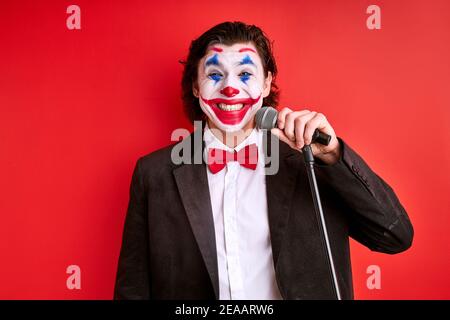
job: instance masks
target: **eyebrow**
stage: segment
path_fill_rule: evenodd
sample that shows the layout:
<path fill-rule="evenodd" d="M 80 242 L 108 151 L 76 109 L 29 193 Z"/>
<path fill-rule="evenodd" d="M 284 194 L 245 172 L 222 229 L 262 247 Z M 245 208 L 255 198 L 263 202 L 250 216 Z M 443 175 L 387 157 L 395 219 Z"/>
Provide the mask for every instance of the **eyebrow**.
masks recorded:
<path fill-rule="evenodd" d="M 241 52 L 250 51 L 256 53 L 254 49 L 247 47 L 243 48 L 242 48 L 238 51 Z"/>
<path fill-rule="evenodd" d="M 219 65 L 218 56 L 217 54 L 218 53 L 214 54 L 214 56 L 208 59 L 205 64 L 206 66 L 213 65 Z"/>
<path fill-rule="evenodd" d="M 214 47 L 213 47 L 210 49 L 216 52 L 221 52 L 224 50 L 222 48 Z"/>
<path fill-rule="evenodd" d="M 246 55 L 241 61 L 239 64 L 240 65 L 250 64 L 255 65 L 253 61 L 252 60 L 249 55 Z"/>

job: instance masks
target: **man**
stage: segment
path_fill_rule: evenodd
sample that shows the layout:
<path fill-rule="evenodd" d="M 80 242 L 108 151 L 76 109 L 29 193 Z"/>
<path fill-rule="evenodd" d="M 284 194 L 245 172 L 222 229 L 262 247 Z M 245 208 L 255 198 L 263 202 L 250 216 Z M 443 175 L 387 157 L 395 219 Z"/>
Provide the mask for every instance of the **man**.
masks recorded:
<path fill-rule="evenodd" d="M 115 289 L 116 299 L 332 299 L 336 297 L 331 277 L 326 253 L 315 212 L 304 163 L 300 151 L 305 144 L 310 144 L 315 128 L 332 136 L 329 146 L 312 144 L 317 176 L 340 290 L 343 298 L 353 299 L 349 244 L 349 235 L 372 250 L 393 254 L 410 248 L 413 236 L 413 229 L 406 213 L 393 191 L 342 139 L 337 138 L 332 127 L 323 114 L 307 110 L 293 111 L 285 107 L 278 115 L 278 128 L 272 130 L 267 143 L 279 142 L 277 173 L 265 175 L 267 153 L 262 131 L 255 128 L 255 113 L 264 105 L 277 106 L 278 92 L 275 80 L 277 70 L 270 42 L 259 28 L 238 22 L 225 22 L 214 27 L 192 42 L 182 78 L 183 100 L 191 120 L 204 120 L 203 143 L 195 144 L 193 135 L 176 144 L 142 157 L 137 162 L 130 187 L 130 200 L 125 224 Z M 182 146 L 192 160 L 181 164 L 173 159 L 174 150 Z M 225 155 L 221 162 L 214 158 L 218 155 Z M 193 161 L 198 156 L 205 161 Z"/>

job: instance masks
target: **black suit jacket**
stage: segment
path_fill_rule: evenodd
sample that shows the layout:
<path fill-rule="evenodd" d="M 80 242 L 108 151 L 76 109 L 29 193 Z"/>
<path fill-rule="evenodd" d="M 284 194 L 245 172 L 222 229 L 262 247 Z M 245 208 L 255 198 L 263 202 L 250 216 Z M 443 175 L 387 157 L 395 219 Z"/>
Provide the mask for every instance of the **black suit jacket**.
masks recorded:
<path fill-rule="evenodd" d="M 124 229 L 114 294 L 114 299 L 219 299 L 218 272 L 214 226 L 205 164 L 173 164 L 171 157 L 173 145 L 142 157 L 137 161 L 131 183 L 129 204 Z M 372 250 L 392 254 L 406 250 L 412 243 L 413 229 L 406 213 L 392 189 L 378 176 L 369 167 L 341 138 L 342 158 L 334 165 L 316 164 L 316 173 L 342 297 L 347 300 L 353 298 L 349 243 L 349 235 Z M 266 175 L 266 186 L 270 232 L 277 284 L 284 299 L 335 299 L 335 294 L 311 194 L 304 161 L 301 154 L 279 141 L 279 170 L 276 175 Z M 193 134 L 180 143 L 192 145 Z M 203 149 L 195 147 L 192 151 L 193 158 Z M 277 137 L 269 136 L 269 142 Z"/>

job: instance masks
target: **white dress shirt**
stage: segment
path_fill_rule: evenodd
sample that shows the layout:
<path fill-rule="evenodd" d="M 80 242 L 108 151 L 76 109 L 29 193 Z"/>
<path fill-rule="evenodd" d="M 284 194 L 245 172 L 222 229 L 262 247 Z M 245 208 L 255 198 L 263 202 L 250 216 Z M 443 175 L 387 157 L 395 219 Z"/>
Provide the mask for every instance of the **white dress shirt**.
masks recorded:
<path fill-rule="evenodd" d="M 255 171 L 244 167 L 235 161 L 228 162 L 225 168 L 214 175 L 207 167 L 207 174 L 214 221 L 218 263 L 220 299 L 224 300 L 247 299 L 263 299 L 267 300 L 282 299 L 276 282 L 269 227 L 265 177 L 264 170 L 264 155 L 262 147 L 262 132 L 256 129 L 241 143 L 233 149 L 225 145 L 213 135 L 207 126 L 204 133 L 205 149 L 205 158 L 209 148 L 220 148 L 231 152 L 238 151 L 249 144 L 256 143 L 258 147 L 258 164 Z"/>

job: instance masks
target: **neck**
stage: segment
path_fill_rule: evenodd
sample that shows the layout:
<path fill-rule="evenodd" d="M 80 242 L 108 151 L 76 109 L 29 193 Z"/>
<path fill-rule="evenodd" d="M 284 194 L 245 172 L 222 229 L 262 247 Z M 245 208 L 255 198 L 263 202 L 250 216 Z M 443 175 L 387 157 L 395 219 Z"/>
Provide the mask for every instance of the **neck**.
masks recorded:
<path fill-rule="evenodd" d="M 227 132 L 218 128 L 215 124 L 208 119 L 207 121 L 210 129 L 214 136 L 218 139 L 225 145 L 231 148 L 234 148 L 247 138 L 252 132 L 255 127 L 255 123 L 254 118 L 246 124 L 242 129 L 234 132 Z"/>

